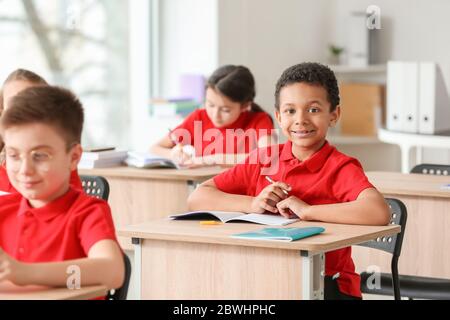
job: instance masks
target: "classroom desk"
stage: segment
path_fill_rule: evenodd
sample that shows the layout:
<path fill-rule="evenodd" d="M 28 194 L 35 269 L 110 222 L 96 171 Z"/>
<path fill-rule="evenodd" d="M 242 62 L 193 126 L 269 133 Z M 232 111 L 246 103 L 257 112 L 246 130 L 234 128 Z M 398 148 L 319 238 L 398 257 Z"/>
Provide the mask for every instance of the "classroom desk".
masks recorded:
<path fill-rule="evenodd" d="M 131 237 L 135 246 L 135 260 L 134 269 L 138 298 L 149 299 L 323 299 L 323 276 L 325 252 L 374 239 L 378 237 L 392 235 L 400 231 L 400 226 L 356 226 L 310 222 L 299 222 L 288 226 L 292 227 L 323 226 L 326 230 L 323 234 L 293 242 L 263 241 L 230 238 L 231 234 L 263 228 L 260 224 L 232 223 L 210 226 L 200 225 L 198 221 L 173 221 L 166 218 L 126 227 L 119 229 L 119 235 Z"/>
<path fill-rule="evenodd" d="M 450 279 L 450 194 L 450 190 L 442 190 L 440 186 L 450 183 L 450 177 L 419 174 L 407 174 L 388 172 L 368 172 L 367 175 L 372 184 L 386 197 L 396 198 L 404 202 L 407 208 L 408 216 L 401 254 L 399 261 L 399 274 L 426 276 Z M 369 265 L 378 266 L 384 272 L 390 272 L 391 255 L 377 250 L 364 251 L 360 248 L 355 247 L 353 251 L 353 258 L 358 271 L 365 270 Z"/>
<path fill-rule="evenodd" d="M 14 285 L 10 282 L 2 282 L 0 285 L 0 300 L 84 300 L 91 299 L 102 296 L 106 296 L 107 292 L 107 288 L 104 286 L 94 286 L 84 287 L 78 290 L 72 290 L 65 288 L 51 288 L 39 286 L 25 286 L 23 287 Z"/>
<path fill-rule="evenodd" d="M 199 184 L 207 180 L 224 171 L 226 169 L 219 167 L 209 167 L 185 170 L 163 169 L 140 169 L 128 167 L 114 167 L 116 168 L 93 169 L 79 169 L 79 175 L 98 175 L 106 178 L 110 187 L 109 203 L 112 209 L 112 213 L 116 229 L 129 224 L 135 224 L 154 219 L 165 217 L 171 214 L 184 212 L 188 210 L 187 205 L 187 201 L 188 196 L 195 188 Z M 129 240 L 119 236 L 119 241 L 124 249 L 132 249 Z"/>

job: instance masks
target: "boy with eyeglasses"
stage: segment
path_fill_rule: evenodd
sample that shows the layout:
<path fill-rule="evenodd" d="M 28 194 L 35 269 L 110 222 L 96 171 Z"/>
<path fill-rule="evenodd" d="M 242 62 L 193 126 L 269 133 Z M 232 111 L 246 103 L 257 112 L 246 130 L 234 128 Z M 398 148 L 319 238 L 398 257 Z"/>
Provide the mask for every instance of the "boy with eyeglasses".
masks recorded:
<path fill-rule="evenodd" d="M 68 278 L 68 270 L 76 266 L 80 269 L 80 286 L 101 284 L 110 289 L 121 287 L 124 277 L 123 254 L 118 244 L 109 206 L 105 201 L 91 197 L 70 186 L 71 172 L 75 170 L 82 154 L 82 149 L 80 143 L 84 117 L 82 105 L 70 91 L 60 88 L 47 86 L 26 89 L 10 100 L 11 107 L 2 115 L 0 122 L 0 131 L 5 145 L 6 167 L 9 179 L 18 193 L 0 196 L 0 282 L 9 281 L 17 285 L 65 286 Z"/>

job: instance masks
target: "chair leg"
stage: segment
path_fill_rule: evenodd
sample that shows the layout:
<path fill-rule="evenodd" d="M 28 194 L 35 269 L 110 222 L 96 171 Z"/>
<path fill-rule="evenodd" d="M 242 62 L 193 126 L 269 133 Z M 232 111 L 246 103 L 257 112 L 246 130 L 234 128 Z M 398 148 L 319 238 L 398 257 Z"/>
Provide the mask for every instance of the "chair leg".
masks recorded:
<path fill-rule="evenodd" d="M 394 296 L 395 300 L 401 300 L 401 297 L 399 284 L 398 265 L 398 257 L 394 256 L 393 256 L 391 264 L 392 280 L 393 287 L 394 291 Z"/>

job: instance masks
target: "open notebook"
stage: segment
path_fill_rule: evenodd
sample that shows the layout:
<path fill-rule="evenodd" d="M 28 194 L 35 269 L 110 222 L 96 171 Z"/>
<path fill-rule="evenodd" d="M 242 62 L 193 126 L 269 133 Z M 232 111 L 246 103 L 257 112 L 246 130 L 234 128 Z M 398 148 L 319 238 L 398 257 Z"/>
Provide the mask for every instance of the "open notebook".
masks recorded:
<path fill-rule="evenodd" d="M 302 228 L 266 228 L 249 232 L 235 234 L 230 237 L 235 238 L 241 238 L 255 240 L 267 240 L 288 241 L 286 242 L 294 241 L 313 236 L 321 233 L 325 231 L 325 229 L 321 227 L 304 227 Z"/>
<path fill-rule="evenodd" d="M 174 215 L 169 216 L 170 219 L 179 220 L 209 220 L 213 219 L 222 221 L 223 223 L 232 222 L 248 222 L 266 225 L 278 226 L 282 226 L 290 224 L 295 222 L 300 219 L 288 219 L 278 215 L 263 214 L 259 214 L 255 213 L 247 214 L 240 212 L 207 211 L 193 211 L 195 212 L 190 212 Z"/>

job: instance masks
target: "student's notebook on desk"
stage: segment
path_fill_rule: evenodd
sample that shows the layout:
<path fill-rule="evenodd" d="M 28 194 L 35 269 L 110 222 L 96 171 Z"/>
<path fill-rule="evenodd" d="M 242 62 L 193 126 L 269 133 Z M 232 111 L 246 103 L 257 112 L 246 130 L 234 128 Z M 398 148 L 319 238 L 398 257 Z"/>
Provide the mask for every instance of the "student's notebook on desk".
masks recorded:
<path fill-rule="evenodd" d="M 266 225 L 278 226 L 282 226 L 290 224 L 295 222 L 300 219 L 288 219 L 281 216 L 276 215 L 264 214 L 259 214 L 255 213 L 247 214 L 240 212 L 207 211 L 194 211 L 196 212 L 191 212 L 174 215 L 169 216 L 170 219 L 177 220 L 205 220 L 212 219 L 219 220 L 224 223 L 231 222 L 248 222 Z"/>
<path fill-rule="evenodd" d="M 321 233 L 325 231 L 325 229 L 321 227 L 304 227 L 302 228 L 266 228 L 259 230 L 248 232 L 243 233 L 235 234 L 230 237 L 235 238 L 239 238 L 255 240 L 265 240 L 288 241 L 286 242 L 294 241 L 313 236 Z"/>
<path fill-rule="evenodd" d="M 129 151 L 128 156 L 125 160 L 125 163 L 129 166 L 140 168 L 170 168 L 179 169 L 179 167 L 170 159 L 159 156 L 144 152 Z"/>

